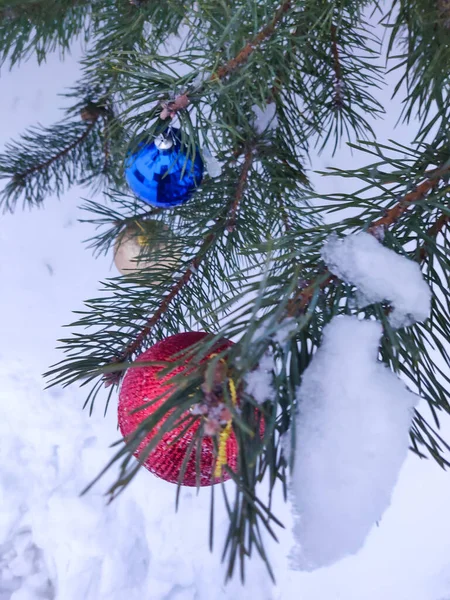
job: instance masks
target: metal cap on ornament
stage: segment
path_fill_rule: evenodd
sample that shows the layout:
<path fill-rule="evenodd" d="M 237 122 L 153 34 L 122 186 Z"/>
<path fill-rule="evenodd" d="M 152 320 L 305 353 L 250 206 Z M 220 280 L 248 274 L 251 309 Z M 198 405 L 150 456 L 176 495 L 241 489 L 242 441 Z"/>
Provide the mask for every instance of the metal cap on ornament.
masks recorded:
<path fill-rule="evenodd" d="M 125 166 L 125 176 L 128 184 L 132 190 L 141 200 L 153 206 L 165 208 L 183 204 L 190 198 L 195 190 L 200 184 L 203 178 L 204 164 L 197 146 L 194 157 L 188 154 L 186 147 L 181 144 L 180 129 L 170 128 L 166 133 L 157 137 L 154 141 L 140 144 L 137 151 L 127 158 Z"/>

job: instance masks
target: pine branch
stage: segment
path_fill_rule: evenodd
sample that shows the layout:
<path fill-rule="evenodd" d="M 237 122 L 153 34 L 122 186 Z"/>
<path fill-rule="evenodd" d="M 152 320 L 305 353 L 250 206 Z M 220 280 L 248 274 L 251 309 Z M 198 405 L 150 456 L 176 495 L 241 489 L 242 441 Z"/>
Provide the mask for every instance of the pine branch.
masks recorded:
<path fill-rule="evenodd" d="M 217 219 L 213 229 L 205 236 L 198 252 L 185 271 L 173 285 L 169 291 L 162 299 L 158 307 L 134 340 L 130 343 L 112 360 L 111 364 L 120 364 L 131 359 L 141 348 L 143 344 L 161 318 L 167 311 L 172 302 L 189 282 L 198 269 L 209 250 L 218 237 L 225 229 L 232 231 L 236 222 L 236 214 L 244 193 L 246 183 L 253 159 L 253 148 L 249 148 L 245 154 L 231 208 L 226 208 L 224 217 Z M 123 375 L 124 370 L 111 371 L 104 375 L 105 387 L 118 384 Z"/>
<path fill-rule="evenodd" d="M 433 171 L 433 176 L 420 184 L 412 191 L 408 193 L 390 209 L 386 211 L 385 215 L 371 224 L 367 230 L 367 232 L 376 237 L 380 228 L 386 228 L 396 223 L 405 212 L 407 211 L 416 203 L 424 200 L 429 192 L 434 190 L 439 184 L 444 179 L 450 174 L 450 160 L 441 167 Z M 315 279 L 303 283 L 295 293 L 293 298 L 289 300 L 286 316 L 295 316 L 302 313 L 307 307 L 318 289 L 322 290 L 328 286 L 339 281 L 327 268 L 323 268 Z M 442 218 L 434 227 L 436 227 L 436 234 L 442 229 L 448 220 L 448 216 L 444 219 L 444 214 Z"/>
<path fill-rule="evenodd" d="M 72 184 L 88 185 L 115 181 L 117 170 L 112 162 L 113 144 L 118 145 L 122 144 L 122 130 L 118 126 L 112 111 L 101 103 L 87 102 L 79 112 L 82 122 L 68 120 L 54 125 L 48 128 L 34 128 L 24 133 L 18 141 L 7 144 L 4 153 L 0 155 L 0 179 L 9 179 L 0 194 L 0 203 L 6 211 L 12 211 L 20 198 L 25 203 L 40 205 L 46 196 L 55 193 L 58 197 Z"/>
<path fill-rule="evenodd" d="M 69 153 L 86 140 L 97 123 L 98 115 L 94 119 L 89 122 L 82 133 L 75 140 L 45 161 L 36 164 L 22 172 L 15 173 L 13 177 L 15 181 L 21 185 L 24 185 L 25 179 L 34 173 L 43 171 L 47 169 L 55 163 L 66 157 Z"/>
<path fill-rule="evenodd" d="M 167 311 L 173 301 L 185 287 L 194 275 L 213 244 L 223 230 L 233 231 L 235 226 L 238 208 L 243 196 L 254 154 L 254 148 L 252 147 L 246 151 L 230 208 L 225 209 L 225 216 L 216 220 L 214 230 L 209 232 L 205 237 L 198 252 L 185 271 L 162 299 L 158 307 L 134 340 L 112 360 L 110 364 L 119 364 L 129 360 L 139 351 L 145 341 L 161 318 Z M 119 383 L 123 374 L 123 369 L 104 374 L 105 387 Z"/>
<path fill-rule="evenodd" d="M 240 202 L 241 202 L 247 182 L 249 173 L 253 160 L 253 155 L 254 149 L 250 148 L 245 153 L 244 161 L 240 176 L 239 177 L 234 200 L 231 208 L 229 218 L 226 227 L 229 232 L 234 231 L 236 224 L 237 214 Z"/>
<path fill-rule="evenodd" d="M 31 18 L 42 13 L 49 14 L 50 10 L 55 18 L 55 11 L 65 11 L 69 8 L 73 8 L 79 5 L 83 5 L 90 4 L 90 0 L 72 0 L 65 6 L 58 0 L 35 0 L 37 1 L 12 3 L 11 5 L 0 10 L 0 19 L 5 20 L 11 20 L 19 17 L 25 15 L 29 18 Z"/>
<path fill-rule="evenodd" d="M 126 347 L 110 364 L 121 363 L 130 360 L 133 355 L 140 350 L 145 340 L 163 315 L 165 314 L 171 303 L 178 295 L 187 284 L 196 272 L 208 250 L 214 241 L 217 234 L 211 231 L 204 239 L 199 251 L 184 273 L 172 287 L 170 291 L 164 296 L 158 308 L 147 322 L 141 332 L 136 336 L 135 340 Z M 105 387 L 118 384 L 123 376 L 124 370 L 106 373 L 104 377 L 105 383 Z"/>
<path fill-rule="evenodd" d="M 376 221 L 369 227 L 368 232 L 374 234 L 379 227 L 388 227 L 397 221 L 401 216 L 404 213 L 411 208 L 411 205 L 425 199 L 428 193 L 433 190 L 438 186 L 442 179 L 448 176 L 450 172 L 450 161 L 440 168 L 433 172 L 433 176 L 417 186 L 414 190 L 405 195 L 395 206 L 387 211 L 385 215 Z"/>
<path fill-rule="evenodd" d="M 392 70 L 401 71 L 393 94 L 398 95 L 405 85 L 407 91 L 403 100 L 404 107 L 402 115 L 406 123 L 417 117 L 420 121 L 420 129 L 416 139 L 422 141 L 430 135 L 438 139 L 447 136 L 450 113 L 450 102 L 448 73 L 450 66 L 450 45 L 448 41 L 450 19 L 449 0 L 397 0 L 384 19 L 391 32 L 388 50 L 388 60 L 394 59 Z"/>
<path fill-rule="evenodd" d="M 337 41 L 337 30 L 336 25 L 332 24 L 331 27 L 332 52 L 333 58 L 333 66 L 335 75 L 334 96 L 334 100 L 336 108 L 342 108 L 343 104 L 343 95 L 344 83 L 342 77 L 342 70 L 340 61 L 339 52 Z"/>
<path fill-rule="evenodd" d="M 270 24 L 269 24 L 260 31 L 255 38 L 246 44 L 244 48 L 240 51 L 238 55 L 219 68 L 211 77 L 211 80 L 223 79 L 241 66 L 246 63 L 251 54 L 265 41 L 272 36 L 275 32 L 278 24 L 289 10 L 292 4 L 292 0 L 285 0 L 285 1 L 276 12 L 274 17 Z"/>
<path fill-rule="evenodd" d="M 426 237 L 436 239 L 437 237 L 450 222 L 450 215 L 445 213 L 440 215 L 440 216 L 432 226 L 428 229 L 426 233 Z M 419 261 L 422 262 L 428 258 L 429 254 L 429 246 L 426 241 L 421 247 L 419 251 Z"/>
<path fill-rule="evenodd" d="M 284 16 L 289 10 L 292 4 L 292 0 L 286 0 L 276 12 L 271 22 L 262 29 L 252 40 L 248 42 L 236 56 L 220 67 L 208 78 L 211 82 L 222 80 L 229 75 L 245 64 L 254 51 L 265 41 L 269 39 L 275 32 L 277 26 Z M 165 120 L 167 117 L 174 118 L 179 111 L 187 108 L 190 102 L 190 93 L 184 92 L 178 95 L 174 100 L 165 101 L 161 101 L 162 111 L 160 117 Z M 203 86 L 202 84 L 194 90 L 197 95 Z"/>
<path fill-rule="evenodd" d="M 48 52 L 55 48 L 57 43 L 63 52 L 67 50 L 72 39 L 84 32 L 85 38 L 89 37 L 92 23 L 87 19 L 91 14 L 92 3 L 88 0 L 39 0 L 31 2 L 16 1 L 12 0 L 7 7 L 0 9 L 0 64 L 9 57 L 11 66 L 33 54 L 37 57 L 38 62 L 44 61 Z"/>

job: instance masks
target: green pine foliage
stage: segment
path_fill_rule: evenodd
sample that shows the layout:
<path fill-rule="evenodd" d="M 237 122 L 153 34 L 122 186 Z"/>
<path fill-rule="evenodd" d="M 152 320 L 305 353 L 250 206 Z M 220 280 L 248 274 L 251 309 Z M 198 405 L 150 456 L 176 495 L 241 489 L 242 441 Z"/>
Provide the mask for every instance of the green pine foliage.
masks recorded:
<path fill-rule="evenodd" d="M 91 24 L 88 20 L 91 10 L 91 3 L 83 0 L 49 0 L 45 2 L 40 2 L 33 0 L 18 0 L 7 1 L 3 0 L 0 4 L 0 57 L 3 62 L 9 62 L 11 66 L 34 55 L 40 62 L 44 60 L 47 53 L 58 49 L 64 52 L 69 48 L 70 43 L 75 37 L 82 36 L 87 40 Z"/>
<path fill-rule="evenodd" d="M 450 86 L 450 3 L 446 0 L 397 0 L 385 5 L 373 0 L 173 0 L 13 1 L 0 3 L 0 57 L 4 64 L 14 67 L 33 53 L 41 61 L 55 48 L 66 50 L 77 37 L 86 40 L 82 79 L 66 95 L 66 119 L 50 128 L 33 128 L 8 146 L 0 158 L 0 176 L 5 182 L 0 198 L 3 209 L 43 203 L 50 194 L 61 195 L 70 185 L 82 183 L 96 190 L 96 199 L 85 200 L 86 219 L 94 225 L 90 244 L 96 253 L 108 252 L 128 224 L 150 218 L 167 225 L 159 230 L 159 237 L 175 235 L 183 254 L 174 268 L 164 261 L 176 251 L 172 243 L 160 244 L 159 265 L 105 281 L 98 297 L 88 300 L 60 345 L 65 357 L 47 373 L 50 385 L 78 383 L 86 389 L 86 405 L 92 411 L 96 402 L 106 398 L 106 408 L 135 357 L 158 340 L 178 332 L 201 329 L 212 333 L 211 340 L 190 350 L 198 365 L 221 336 L 240 340 L 223 354 L 240 395 L 240 411 L 231 404 L 227 379 L 222 384 L 224 401 L 229 405 L 240 450 L 238 473 L 229 472 L 236 485 L 233 499 L 226 495 L 230 524 L 224 552 L 229 577 L 237 569 L 244 578 L 245 560 L 255 551 L 268 563 L 261 530 L 273 536 L 282 524 L 270 508 L 273 490 L 280 485 L 286 495 L 287 460 L 280 446 L 296 408 L 295 397 L 303 373 L 320 342 L 322 329 L 335 315 L 356 313 L 356 289 L 330 275 L 319 254 L 329 233 L 384 232 L 384 245 L 418 262 L 434 294 L 429 320 L 395 331 L 388 322 L 389 304 L 374 304 L 363 309 L 367 318 L 374 316 L 384 324 L 381 358 L 428 401 L 430 415 L 416 414 L 411 432 L 411 449 L 420 456 L 432 457 L 443 467 L 449 466 L 449 442 L 439 434 L 439 416 L 450 411 L 448 392 L 450 356 L 449 233 L 450 142 L 448 133 Z M 123 160 L 142 138 L 162 132 L 172 123 L 167 111 L 176 116 L 187 154 L 210 153 L 223 164 L 220 177 L 206 177 L 188 204 L 166 210 L 152 209 L 135 198 L 123 183 Z M 119 477 L 109 491 L 112 499 L 129 484 L 141 464 L 131 456 L 143 436 L 173 410 L 158 432 L 161 436 L 194 404 L 203 400 L 203 383 L 212 379 L 220 355 L 194 372 L 177 375 L 178 388 L 125 445 L 121 440 L 110 464 L 120 463 Z M 319 196 L 307 178 L 311 150 L 348 142 L 367 157 L 366 167 L 330 172 L 355 181 L 354 193 Z M 416 139 L 379 144 L 369 121 L 387 111 L 373 96 L 392 64 L 400 80 L 395 93 L 404 96 L 404 120 L 419 119 Z M 276 400 L 259 406 L 245 388 L 245 377 L 268 351 L 274 355 L 273 382 Z M 275 108 L 277 128 L 258 129 L 254 108 Z M 369 22 L 376 19 L 387 28 L 383 46 Z M 266 425 L 261 439 L 254 435 L 261 417 Z M 274 335 L 288 322 L 286 341 Z M 267 495 L 260 493 L 262 479 L 269 482 Z M 201 426 L 190 451 L 201 442 Z M 159 438 L 154 438 L 145 453 L 150 453 Z M 347 208 L 354 216 L 342 217 Z"/>

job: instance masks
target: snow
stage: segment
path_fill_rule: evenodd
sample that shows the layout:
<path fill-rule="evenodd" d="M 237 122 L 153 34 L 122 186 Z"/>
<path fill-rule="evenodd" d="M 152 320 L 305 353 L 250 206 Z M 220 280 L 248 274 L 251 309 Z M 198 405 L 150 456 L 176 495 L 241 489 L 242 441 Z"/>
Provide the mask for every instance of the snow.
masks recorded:
<path fill-rule="evenodd" d="M 404 327 L 418 321 L 425 321 L 430 313 L 431 292 L 422 275 L 419 265 L 415 262 L 404 257 L 385 247 L 373 236 L 364 232 L 349 235 L 340 239 L 335 235 L 331 235 L 326 242 L 322 250 L 322 257 L 331 272 L 338 277 L 346 282 L 354 284 L 359 290 L 359 299 L 358 304 L 362 307 L 370 304 L 387 300 L 393 304 L 394 308 L 389 317 L 391 325 L 395 328 Z"/>
<path fill-rule="evenodd" d="M 255 399 L 257 403 L 261 404 L 268 400 L 274 401 L 276 396 L 273 384 L 273 373 L 276 368 L 275 359 L 268 351 L 261 359 L 256 368 L 245 375 L 246 391 Z M 255 330 L 252 337 L 253 341 L 258 341 L 270 338 L 275 342 L 281 346 L 285 346 L 298 329 L 298 323 L 294 318 L 290 317 L 279 323 L 275 333 L 270 333 L 271 326 L 264 321 Z"/>
<path fill-rule="evenodd" d="M 288 317 L 281 322 L 279 327 L 273 336 L 272 335 L 273 340 L 281 346 L 283 346 L 288 343 L 293 335 L 298 329 L 298 324 L 296 320 L 292 317 Z"/>
<path fill-rule="evenodd" d="M 221 164 L 216 158 L 212 157 L 205 157 L 206 168 L 209 176 L 213 178 L 219 177 L 221 175 L 222 171 L 222 166 Z"/>
<path fill-rule="evenodd" d="M 42 556 L 42 551 L 32 542 L 30 529 L 25 527 L 18 530 L 12 538 L 0 546 L 0 580 L 1 584 L 0 598 L 10 597 L 14 600 L 26 600 L 38 597 L 53 598 L 54 592 Z"/>
<path fill-rule="evenodd" d="M 268 400 L 275 400 L 275 391 L 273 387 L 273 377 L 272 373 L 274 368 L 274 360 L 272 356 L 268 354 L 263 356 L 258 365 L 254 370 L 246 374 L 245 378 L 246 386 L 246 391 L 255 399 L 258 404 L 261 404 Z"/>
<path fill-rule="evenodd" d="M 294 529 L 298 545 L 293 561 L 294 567 L 310 570 L 328 565 L 360 549 L 373 525 L 380 520 L 391 501 L 391 496 L 409 447 L 409 434 L 413 413 L 418 397 L 409 391 L 401 380 L 377 359 L 379 342 L 382 332 L 379 322 L 344 316 L 335 318 L 324 328 L 322 344 L 305 372 L 297 397 L 298 413 L 296 420 L 296 445 L 291 485 L 292 502 L 298 515 Z"/>
<path fill-rule="evenodd" d="M 261 134 L 267 131 L 275 130 L 278 124 L 278 119 L 276 113 L 276 103 L 268 103 L 263 110 L 258 105 L 254 105 L 252 109 L 255 116 L 254 126 L 257 133 Z"/>
<path fill-rule="evenodd" d="M 210 177 L 215 178 L 220 176 L 222 172 L 222 166 L 220 162 L 214 157 L 206 146 L 203 149 L 203 157 L 206 167 L 207 172 Z"/>
<path fill-rule="evenodd" d="M 2 513 L 1 539 L 13 546 L 19 555 L 7 566 L 20 585 L 15 595 L 19 598 L 35 585 L 38 575 L 50 591 L 42 597 L 51 598 L 54 589 L 58 597 L 69 600 L 107 597 L 117 599 L 125 597 L 138 598 L 132 592 L 138 582 L 147 577 L 150 552 L 142 513 L 131 498 L 106 507 L 101 488 L 88 496 L 78 496 L 86 483 L 96 475 L 110 456 L 109 444 L 116 438 L 115 427 L 96 429 L 99 417 L 87 421 L 84 413 L 66 399 L 61 402 L 61 393 L 54 390 L 48 394 L 40 391 L 41 384 L 25 373 L 23 365 L 7 362 L 0 369 L 2 384 L 0 391 L 0 436 L 2 443 L 0 450 L 0 484 L 8 509 Z M 18 542 L 22 531 L 28 532 L 29 544 L 21 554 Z M 30 553 L 41 556 L 40 564 L 28 557 Z M 128 557 L 128 565 L 123 565 L 120 555 Z"/>
<path fill-rule="evenodd" d="M 142 470 L 131 489 L 110 504 L 106 504 L 104 493 L 107 483 L 112 483 L 114 472 L 83 497 L 79 494 L 111 457 L 110 444 L 118 439 L 115 411 L 110 411 L 104 420 L 101 411 L 95 411 L 91 419 L 79 407 L 79 393 L 56 390 L 44 392 L 38 379 L 27 374 L 23 363 L 4 360 L 0 367 L 0 440 L 0 488 L 1 492 L 0 547 L 0 600 L 37 598 L 61 600 L 132 600 L 173 598 L 188 599 L 226 598 L 228 593 L 240 594 L 241 586 L 237 579 L 226 590 L 222 588 L 223 572 L 217 554 L 209 554 L 207 542 L 209 491 L 196 497 L 194 490 L 184 489 L 181 494 L 181 506 L 177 515 L 174 510 L 174 487 Z M 271 592 L 268 577 L 257 565 L 258 582 L 250 572 L 250 583 L 260 598 Z M 224 528 L 226 512 L 218 497 L 219 541 Z M 220 582 L 212 594 L 210 579 Z"/>
<path fill-rule="evenodd" d="M 206 70 L 202 71 L 200 71 L 196 76 L 192 83 L 192 87 L 195 89 L 200 88 L 204 82 L 210 79 L 212 75 L 210 71 Z"/>
<path fill-rule="evenodd" d="M 268 400 L 274 401 L 276 396 L 273 384 L 273 373 L 276 368 L 275 360 L 272 354 L 268 352 L 262 358 L 256 368 L 245 375 L 246 391 L 255 399 L 257 403 L 261 404 Z M 264 322 L 254 331 L 252 340 L 257 341 L 266 339 L 269 337 L 276 343 L 283 347 L 287 344 L 298 329 L 298 322 L 292 317 L 288 317 L 281 322 L 274 333 L 269 333 L 270 327 Z"/>

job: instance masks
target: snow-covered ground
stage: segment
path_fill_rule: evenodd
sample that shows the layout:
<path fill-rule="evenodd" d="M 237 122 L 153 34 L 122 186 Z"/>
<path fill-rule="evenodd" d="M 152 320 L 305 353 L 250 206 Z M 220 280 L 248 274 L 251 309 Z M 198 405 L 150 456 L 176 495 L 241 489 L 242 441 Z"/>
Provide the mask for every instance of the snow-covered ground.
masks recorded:
<path fill-rule="evenodd" d="M 270 600 L 445 600 L 450 599 L 450 476 L 433 463 L 409 455 L 393 495 L 392 504 L 359 553 L 311 573 L 289 570 L 289 554 L 293 544 L 291 511 L 280 502 L 275 510 L 288 524 L 279 544 L 269 546 L 278 584 L 273 587 L 258 559 L 252 562 L 245 588 L 236 579 L 224 587 L 220 553 L 220 538 L 226 527 L 227 518 L 223 507 L 217 506 L 217 552 L 209 554 L 207 542 L 209 491 L 184 490 L 179 514 L 174 513 L 174 487 L 142 471 L 128 490 L 108 507 L 102 494 L 112 473 L 83 498 L 78 494 L 112 455 L 108 445 L 118 439 L 114 405 L 104 419 L 101 405 L 91 417 L 80 409 L 85 397 L 82 389 L 43 391 L 42 371 L 62 357 L 55 349 L 55 340 L 67 333 L 60 326 L 71 321 L 71 310 L 81 307 L 83 299 L 94 296 L 99 280 L 113 273 L 110 257 L 95 260 L 81 242 L 92 234 L 89 226 L 76 222 L 82 216 L 77 207 L 86 190 L 73 189 L 59 201 L 49 197 L 43 210 L 0 216 L 0 600 L 34 600 L 40 598 L 60 600 L 217 600 L 224 598 Z M 62 100 L 56 95 L 77 78 L 76 55 L 61 63 L 55 55 L 39 70 L 32 61 L 0 76 L 0 146 L 37 121 L 47 124 L 57 119 Z M 376 125 L 381 138 L 389 138 L 398 115 L 398 104 L 393 103 L 384 125 Z M 343 147 L 336 158 L 320 157 L 313 168 L 345 164 L 351 155 Z M 325 186 L 342 186 L 346 182 L 327 180 Z M 404 128 L 402 142 L 411 137 Z M 443 423 L 450 438 L 450 422 Z M 360 158 L 352 156 L 352 166 Z"/>

